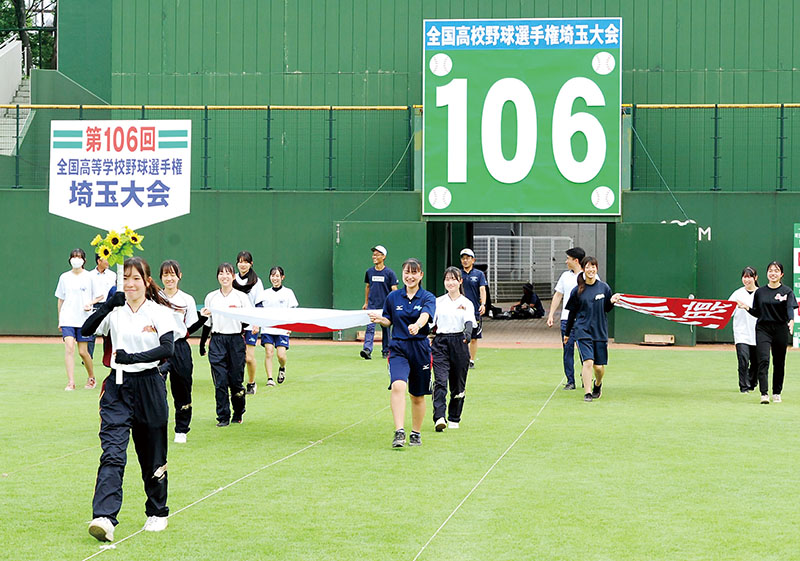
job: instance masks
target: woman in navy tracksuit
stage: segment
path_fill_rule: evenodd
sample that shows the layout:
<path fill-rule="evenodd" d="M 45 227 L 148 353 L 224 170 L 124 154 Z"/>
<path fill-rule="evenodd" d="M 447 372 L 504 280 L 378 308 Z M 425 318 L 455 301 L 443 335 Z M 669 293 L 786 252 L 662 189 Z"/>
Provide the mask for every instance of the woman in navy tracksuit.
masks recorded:
<path fill-rule="evenodd" d="M 435 313 L 435 296 L 420 287 L 423 276 L 422 264 L 416 259 L 412 258 L 405 261 L 402 268 L 403 288 L 392 292 L 388 295 L 382 312 L 369 311 L 370 320 L 385 327 L 392 326 L 392 339 L 388 357 L 391 396 L 390 401 L 395 427 L 395 431 L 392 446 L 396 448 L 404 447 L 406 438 L 404 427 L 406 390 L 410 395 L 412 406 L 412 431 L 408 441 L 411 446 L 421 446 L 420 434 L 425 412 L 425 396 L 431 394 L 431 351 L 427 336 L 429 331 L 428 324 Z"/>
<path fill-rule="evenodd" d="M 568 340 L 574 328 L 574 338 L 578 345 L 582 366 L 581 375 L 585 392 L 584 401 L 589 402 L 600 398 L 602 394 L 602 384 L 605 368 L 608 362 L 608 352 L 607 347 L 608 339 L 607 314 L 619 299 L 619 294 L 612 295 L 610 286 L 597 278 L 598 263 L 595 257 L 585 256 L 581 262 L 583 272 L 578 275 L 578 285 L 571 293 L 567 306 L 569 315 L 565 329 L 564 345 Z"/>

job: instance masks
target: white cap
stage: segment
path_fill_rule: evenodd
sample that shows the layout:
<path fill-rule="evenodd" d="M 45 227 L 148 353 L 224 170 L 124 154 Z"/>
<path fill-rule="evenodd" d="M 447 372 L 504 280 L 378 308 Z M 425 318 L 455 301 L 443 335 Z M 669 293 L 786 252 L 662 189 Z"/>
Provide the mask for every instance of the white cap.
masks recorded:
<path fill-rule="evenodd" d="M 460 256 L 467 255 L 473 258 L 475 258 L 475 254 L 474 253 L 471 249 L 467 248 L 465 248 L 460 252 Z"/>
<path fill-rule="evenodd" d="M 381 245 L 377 245 L 371 248 L 372 251 L 378 251 L 384 255 L 385 258 L 387 255 L 387 251 L 385 247 Z"/>

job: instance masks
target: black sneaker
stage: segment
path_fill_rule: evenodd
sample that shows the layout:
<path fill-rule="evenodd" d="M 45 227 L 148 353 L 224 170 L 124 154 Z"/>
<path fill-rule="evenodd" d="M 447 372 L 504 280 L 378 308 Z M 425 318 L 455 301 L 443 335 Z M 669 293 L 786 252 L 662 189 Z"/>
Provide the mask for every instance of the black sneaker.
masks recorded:
<path fill-rule="evenodd" d="M 389 350 L 384 352 L 382 352 L 382 358 L 385 359 L 389 358 L 390 354 Z"/>
<path fill-rule="evenodd" d="M 249 395 L 254 395 L 256 394 L 256 390 L 257 388 L 256 383 L 247 383 L 246 388 L 246 394 Z"/>
<path fill-rule="evenodd" d="M 360 352 L 360 356 L 366 360 L 371 360 L 371 352 L 365 349 L 362 349 Z"/>
<path fill-rule="evenodd" d="M 592 391 L 591 395 L 593 399 L 600 399 L 600 398 L 602 394 L 602 384 L 598 385 L 597 386 L 594 382 L 592 385 Z"/>
<path fill-rule="evenodd" d="M 593 401 L 593 397 L 591 393 L 586 393 L 584 396 L 584 401 L 587 402 L 591 402 Z"/>
<path fill-rule="evenodd" d="M 239 416 L 234 416 L 231 421 L 233 423 L 238 424 L 242 424 L 243 422 L 243 417 Z"/>
<path fill-rule="evenodd" d="M 470 360 L 469 363 L 469 369 L 473 369 L 475 368 L 475 364 L 473 360 Z"/>
<path fill-rule="evenodd" d="M 228 420 L 221 420 L 223 421 L 219 421 L 216 425 L 218 427 L 225 427 L 230 425 L 230 421 Z"/>
<path fill-rule="evenodd" d="M 405 434 L 404 429 L 400 429 L 395 431 L 393 440 L 392 445 L 393 448 L 402 448 L 405 444 Z"/>
<path fill-rule="evenodd" d="M 279 367 L 279 370 L 277 378 L 277 383 L 280 384 L 284 382 L 285 378 L 285 367 Z"/>
<path fill-rule="evenodd" d="M 419 432 L 416 432 L 412 431 L 409 437 L 409 445 L 412 446 L 421 446 L 421 436 Z"/>
<path fill-rule="evenodd" d="M 565 390 L 575 390 L 576 388 L 575 384 L 573 383 L 568 383 L 562 388 Z"/>

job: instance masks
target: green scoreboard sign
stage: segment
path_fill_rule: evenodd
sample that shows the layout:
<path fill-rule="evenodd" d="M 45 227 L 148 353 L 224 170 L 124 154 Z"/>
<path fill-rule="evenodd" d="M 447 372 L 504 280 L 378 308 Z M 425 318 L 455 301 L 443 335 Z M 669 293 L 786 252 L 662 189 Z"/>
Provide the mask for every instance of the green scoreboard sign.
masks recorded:
<path fill-rule="evenodd" d="M 611 216 L 620 215 L 621 45 L 621 18 L 576 18 L 570 19 L 454 20 L 428 20 L 424 21 L 423 118 L 423 215 L 582 215 Z"/>

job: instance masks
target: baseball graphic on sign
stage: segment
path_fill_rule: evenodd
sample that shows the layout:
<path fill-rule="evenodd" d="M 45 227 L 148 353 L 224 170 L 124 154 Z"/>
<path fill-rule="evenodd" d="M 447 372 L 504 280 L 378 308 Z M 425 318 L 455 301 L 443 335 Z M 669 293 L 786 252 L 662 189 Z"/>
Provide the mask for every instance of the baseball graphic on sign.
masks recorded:
<path fill-rule="evenodd" d="M 600 186 L 593 190 L 591 197 L 592 204 L 598 209 L 603 210 L 610 208 L 614 204 L 615 198 L 614 192 L 608 187 L 604 186 Z"/>
<path fill-rule="evenodd" d="M 444 53 L 438 53 L 431 58 L 429 66 L 432 73 L 437 76 L 446 76 L 452 69 L 453 64 L 451 57 Z"/>
<path fill-rule="evenodd" d="M 612 72 L 615 67 L 615 60 L 612 54 L 604 51 L 596 54 L 592 59 L 592 67 L 597 74 L 606 75 Z"/>
<path fill-rule="evenodd" d="M 450 205 L 452 198 L 450 191 L 446 187 L 438 186 L 431 190 L 428 196 L 429 202 L 433 208 L 440 210 L 446 208 Z"/>

